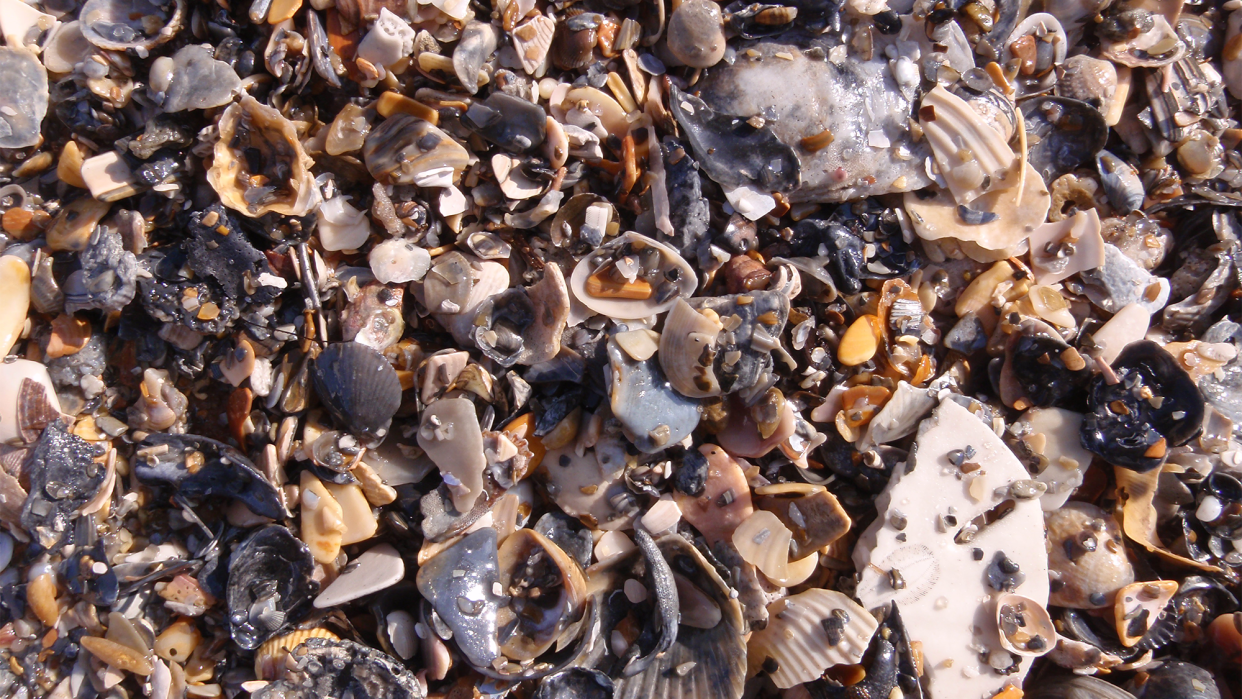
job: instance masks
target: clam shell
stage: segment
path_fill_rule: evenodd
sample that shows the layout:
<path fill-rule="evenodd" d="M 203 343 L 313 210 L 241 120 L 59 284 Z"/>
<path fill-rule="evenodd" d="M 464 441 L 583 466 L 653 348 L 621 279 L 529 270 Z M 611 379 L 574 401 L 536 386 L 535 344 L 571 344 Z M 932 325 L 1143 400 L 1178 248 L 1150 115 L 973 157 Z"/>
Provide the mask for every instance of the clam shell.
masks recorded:
<path fill-rule="evenodd" d="M 186 0 L 169 0 L 161 3 L 155 0 L 89 0 L 82 7 L 79 14 L 82 32 L 86 39 L 99 48 L 116 51 L 121 51 L 142 49 L 147 51 L 172 39 L 182 27 L 187 6 Z M 153 28 L 142 21 L 149 17 L 157 19 L 161 24 L 155 31 L 148 33 Z"/>
<path fill-rule="evenodd" d="M 511 603 L 499 611 L 498 622 L 502 627 L 516 620 L 516 628 L 500 649 L 511 660 L 533 660 L 549 649 L 566 629 L 581 618 L 586 604 L 586 581 L 578 564 L 552 541 L 532 529 L 520 529 L 505 539 L 499 548 L 500 584 L 510 595 L 521 594 L 524 605 L 516 610 Z M 545 583 L 546 575 L 556 575 L 560 578 L 553 583 Z M 537 582 L 545 589 L 531 589 L 528 583 Z M 553 571 L 544 570 L 550 565 Z"/>
<path fill-rule="evenodd" d="M 402 389 L 395 370 L 383 356 L 370 347 L 356 342 L 331 344 L 314 359 L 313 375 L 316 392 L 337 423 L 364 442 L 372 446 L 377 445 L 386 436 L 393 416 L 400 405 Z"/>
<path fill-rule="evenodd" d="M 717 352 L 715 345 L 723 326 L 714 312 L 709 315 L 694 309 L 683 299 L 677 298 L 666 319 L 660 338 L 659 362 L 672 387 L 683 395 L 692 398 L 703 398 L 721 395 L 721 389 L 714 370 L 714 362 Z"/>

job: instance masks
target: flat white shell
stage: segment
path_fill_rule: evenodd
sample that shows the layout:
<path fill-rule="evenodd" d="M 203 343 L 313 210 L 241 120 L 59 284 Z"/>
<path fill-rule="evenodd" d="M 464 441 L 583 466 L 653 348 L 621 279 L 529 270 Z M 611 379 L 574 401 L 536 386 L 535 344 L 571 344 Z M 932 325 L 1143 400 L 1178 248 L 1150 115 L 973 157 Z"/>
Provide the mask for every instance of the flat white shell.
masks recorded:
<path fill-rule="evenodd" d="M 313 606 L 320 609 L 336 606 L 384 589 L 399 582 L 404 576 L 405 568 L 403 559 L 393 546 L 386 544 L 381 544 L 365 552 L 347 564 L 341 574 L 316 597 Z"/>
<path fill-rule="evenodd" d="M 981 652 L 1002 651 L 993 603 L 999 593 L 988 585 L 986 571 L 999 550 L 1018 563 L 1026 578 L 1014 591 L 1046 606 L 1049 588 L 1042 513 L 1038 500 L 1015 500 L 1013 512 L 982 530 L 970 543 L 959 544 L 953 539 L 961 528 L 1004 500 L 1009 484 L 1031 476 L 997 435 L 963 406 L 945 400 L 922 426 L 909 461 L 896 467 L 889 485 L 876 501 L 881 514 L 860 538 L 854 552 L 855 565 L 863 573 L 856 594 L 867 610 L 896 601 L 912 641 L 922 641 L 927 685 L 932 699 L 984 699 L 997 693 L 1007 683 L 1021 684 L 1031 664 L 1024 658 L 1017 673 L 1004 676 L 991 668 Z M 949 462 L 948 453 L 969 445 L 977 451 L 971 461 L 979 464 L 984 484 L 982 501 L 970 496 L 970 481 L 957 479 L 958 469 Z M 897 568 L 905 582 L 904 589 L 893 589 L 889 571 Z M 907 524 L 899 531 L 892 522 L 899 511 Z M 945 526 L 941 517 L 952 514 L 957 524 Z M 980 560 L 973 553 L 975 548 L 983 550 Z"/>

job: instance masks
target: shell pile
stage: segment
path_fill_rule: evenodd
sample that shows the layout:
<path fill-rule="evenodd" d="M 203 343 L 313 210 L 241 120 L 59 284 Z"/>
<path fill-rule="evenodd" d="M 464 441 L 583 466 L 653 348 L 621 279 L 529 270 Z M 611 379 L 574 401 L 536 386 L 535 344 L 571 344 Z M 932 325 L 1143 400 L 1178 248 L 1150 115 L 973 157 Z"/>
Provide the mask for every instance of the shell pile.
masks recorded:
<path fill-rule="evenodd" d="M 0 0 L 0 697 L 23 699 L 1022 699 L 1237 699 L 1242 685 L 1242 0 L 248 0 Z"/>

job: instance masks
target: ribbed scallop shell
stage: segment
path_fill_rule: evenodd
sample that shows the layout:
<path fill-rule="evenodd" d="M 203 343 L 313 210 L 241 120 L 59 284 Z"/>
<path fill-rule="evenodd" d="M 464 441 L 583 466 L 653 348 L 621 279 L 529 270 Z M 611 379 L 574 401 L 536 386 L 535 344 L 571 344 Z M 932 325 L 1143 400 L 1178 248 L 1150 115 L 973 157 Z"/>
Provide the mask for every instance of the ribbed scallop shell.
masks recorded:
<path fill-rule="evenodd" d="M 878 626 L 876 620 L 862 607 L 841 592 L 816 588 L 779 600 L 768 607 L 769 625 L 751 637 L 748 647 L 748 675 L 757 673 L 769 657 L 779 665 L 770 677 L 778 688 L 786 688 L 815 680 L 830 666 L 860 663 Z M 823 621 L 841 619 L 841 636 L 836 644 L 831 643 Z"/>
<path fill-rule="evenodd" d="M 378 444 L 387 433 L 392 417 L 400 406 L 402 390 L 396 372 L 383 356 L 370 347 L 354 342 L 331 344 L 314 360 L 313 377 L 317 394 L 337 422 L 348 431 L 368 445 Z"/>

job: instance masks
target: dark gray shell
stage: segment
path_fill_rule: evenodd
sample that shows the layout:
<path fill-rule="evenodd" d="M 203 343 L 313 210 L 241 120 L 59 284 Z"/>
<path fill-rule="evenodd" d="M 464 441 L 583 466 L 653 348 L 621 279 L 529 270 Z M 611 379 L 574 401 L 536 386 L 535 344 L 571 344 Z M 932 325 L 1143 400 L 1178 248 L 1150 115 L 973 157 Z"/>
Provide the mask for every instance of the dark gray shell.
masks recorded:
<path fill-rule="evenodd" d="M 253 650 L 269 638 L 299 621 L 311 610 L 312 601 L 319 591 L 319 583 L 313 580 L 314 562 L 310 549 L 282 525 L 269 525 L 258 530 L 233 550 L 229 563 L 227 593 L 230 632 L 234 641 L 243 648 Z"/>
<path fill-rule="evenodd" d="M 1135 688 L 1134 694 L 1137 699 L 1220 699 L 1221 695 L 1212 673 L 1202 667 L 1174 659 L 1166 659 L 1157 668 L 1144 670 L 1148 676 L 1147 681 Z"/>
<path fill-rule="evenodd" d="M 1041 677 L 1039 681 L 1030 683 L 1025 696 L 1031 699 L 1134 699 L 1133 695 L 1117 686 L 1095 677 L 1078 675 L 1055 677 Z"/>
<path fill-rule="evenodd" d="M 116 573 L 108 561 L 103 541 L 97 541 L 94 546 L 77 546 L 61 565 L 61 576 L 70 593 L 81 596 L 85 600 L 95 605 L 107 607 L 115 603 L 119 595 L 119 581 Z M 101 565 L 103 572 L 97 572 Z"/>
<path fill-rule="evenodd" d="M 250 243 L 244 231 L 224 205 L 217 203 L 191 215 L 189 225 L 191 235 L 185 242 L 188 265 L 198 276 L 213 279 L 230 299 L 238 300 L 245 299 L 251 303 L 269 303 L 279 294 L 278 287 L 257 285 L 259 276 L 272 270 L 265 256 Z M 247 277 L 256 290 L 253 295 L 247 293 L 246 286 Z M 204 217 L 214 221 L 211 225 L 204 225 Z"/>
<path fill-rule="evenodd" d="M 529 152 L 542 144 L 546 137 L 547 114 L 542 107 L 529 101 L 497 91 L 492 93 L 486 100 L 473 102 L 461 119 L 464 125 L 490 142 L 509 152 L 518 153 Z"/>
<path fill-rule="evenodd" d="M 418 571 L 416 580 L 419 591 L 431 604 L 437 615 L 448 626 L 453 641 L 469 663 L 477 668 L 487 668 L 500 654 L 497 638 L 497 612 L 503 600 L 494 594 L 493 586 L 500 582 L 496 529 L 484 528 L 467 536 L 429 560 Z"/>
<path fill-rule="evenodd" d="M 1094 157 L 1106 144 L 1109 130 L 1100 112 L 1086 102 L 1065 97 L 1043 96 L 1024 101 L 1021 106 L 1030 145 L 1028 149 L 1029 162 L 1048 183 L 1084 164 L 1093 162 Z"/>
<path fill-rule="evenodd" d="M 656 238 L 674 247 L 687 259 L 691 259 L 699 243 L 709 234 L 710 222 L 710 208 L 708 200 L 702 193 L 702 180 L 699 163 L 690 155 L 685 145 L 670 136 L 664 136 L 663 143 L 666 186 L 668 191 L 670 218 L 675 233 L 670 237 L 661 231 L 656 233 Z"/>
<path fill-rule="evenodd" d="M 286 515 L 281 499 L 274 485 L 264 477 L 247 457 L 238 450 L 224 443 L 205 437 L 187 434 L 150 433 L 139 445 L 135 455 L 134 474 L 143 484 L 168 487 L 181 497 L 198 498 L 209 496 L 222 496 L 240 500 L 255 514 L 273 519 L 281 519 Z M 192 472 L 187 466 L 187 458 L 196 453 L 200 454 L 204 462 Z"/>
<path fill-rule="evenodd" d="M 740 393 L 745 397 L 759 395 L 775 382 L 772 351 L 755 339 L 765 336 L 776 341 L 780 338 L 788 319 L 790 306 L 788 297 L 782 291 L 756 291 L 744 294 L 690 299 L 689 304 L 697 310 L 711 309 L 724 319 L 735 314 L 741 319 L 740 325 L 731 332 L 722 332 L 717 340 L 717 350 L 714 361 L 716 377 L 724 394 Z M 733 364 L 727 363 L 733 352 L 740 352 L 740 358 Z M 775 323 L 760 323 L 760 317 L 776 319 Z M 744 297 L 751 300 L 743 304 Z"/>
<path fill-rule="evenodd" d="M 746 646 L 743 635 L 745 629 L 739 603 L 730 596 L 730 589 L 700 552 L 680 535 L 672 534 L 661 537 L 655 544 L 670 568 L 703 592 L 721 608 L 722 617 L 715 627 L 706 630 L 681 624 L 672 645 L 641 672 L 617 680 L 616 699 L 645 699 L 649 697 L 665 697 L 669 699 L 691 699 L 702 696 L 736 699 L 741 698 L 746 672 Z"/>
<path fill-rule="evenodd" d="M 134 254 L 124 249 L 120 234 L 110 226 L 98 226 L 92 234 L 86 248 L 77 255 L 82 268 L 69 275 L 64 285 L 65 311 L 71 314 L 81 310 L 102 310 L 108 312 L 120 311 L 133 300 L 136 294 L 138 265 Z"/>
<path fill-rule="evenodd" d="M 544 677 L 531 699 L 611 699 L 615 688 L 612 680 L 602 672 L 585 668 L 575 667 Z"/>
<path fill-rule="evenodd" d="M 669 100 L 672 113 L 685 131 L 685 136 L 704 172 L 722 186 L 732 188 L 742 185 L 751 185 L 764 192 L 792 192 L 801 183 L 801 164 L 794 150 L 780 141 L 769 126 L 754 127 L 747 118 L 727 115 L 715 111 L 699 98 L 673 87 Z"/>
<path fill-rule="evenodd" d="M 382 355 L 370 347 L 353 342 L 331 344 L 314 359 L 313 376 L 316 392 L 337 423 L 369 447 L 378 445 L 387 434 L 393 416 L 401 404 L 402 390 L 395 370 Z"/>
<path fill-rule="evenodd" d="M 295 665 L 279 680 L 266 685 L 252 694 L 255 699 L 407 699 L 423 699 L 426 695 L 419 680 L 397 660 L 382 652 L 351 641 L 309 638 L 292 655 Z"/>
<path fill-rule="evenodd" d="M 47 425 L 27 460 L 24 468 L 30 479 L 30 490 L 21 512 L 21 526 L 46 548 L 52 548 L 72 536 L 72 524 L 78 510 L 95 496 L 106 479 L 106 468 L 94 461 L 97 454 L 96 447 L 68 431 L 63 422 L 56 420 Z"/>

